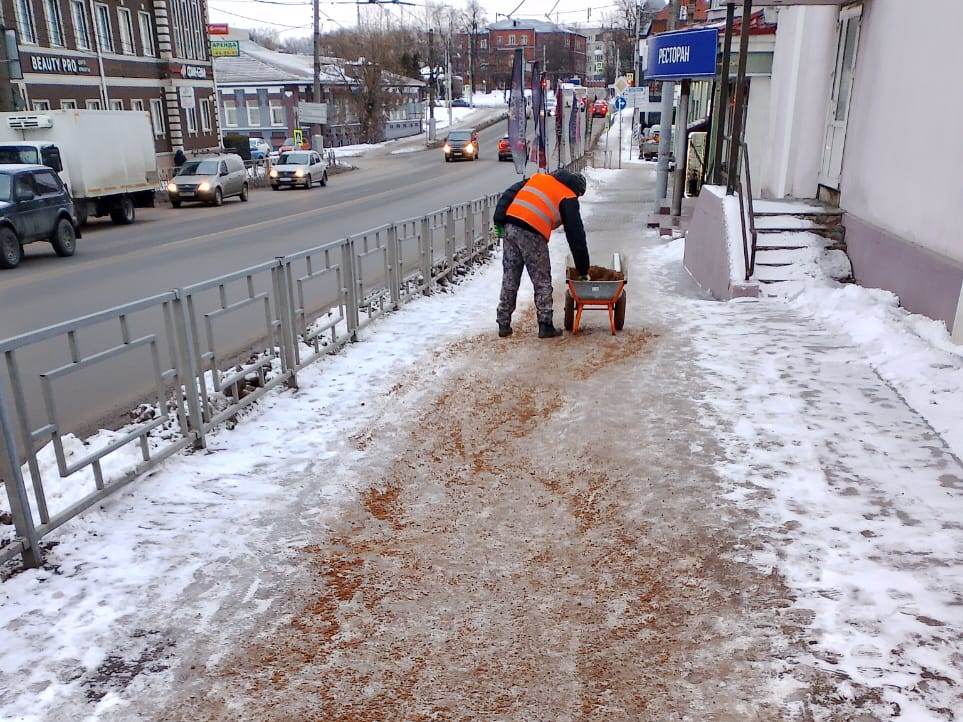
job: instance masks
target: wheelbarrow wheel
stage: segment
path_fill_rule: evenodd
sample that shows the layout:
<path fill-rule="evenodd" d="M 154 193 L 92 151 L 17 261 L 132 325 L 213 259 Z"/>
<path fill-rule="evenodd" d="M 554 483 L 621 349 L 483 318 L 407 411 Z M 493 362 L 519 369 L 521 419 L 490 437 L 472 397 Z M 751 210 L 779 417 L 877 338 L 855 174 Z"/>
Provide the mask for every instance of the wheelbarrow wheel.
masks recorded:
<path fill-rule="evenodd" d="M 624 290 L 614 307 L 614 318 L 616 330 L 622 330 L 624 326 L 626 306 L 626 294 Z"/>
<path fill-rule="evenodd" d="M 567 290 L 565 294 L 564 317 L 564 329 L 569 332 L 573 331 L 575 314 L 575 303 L 570 293 Z"/>

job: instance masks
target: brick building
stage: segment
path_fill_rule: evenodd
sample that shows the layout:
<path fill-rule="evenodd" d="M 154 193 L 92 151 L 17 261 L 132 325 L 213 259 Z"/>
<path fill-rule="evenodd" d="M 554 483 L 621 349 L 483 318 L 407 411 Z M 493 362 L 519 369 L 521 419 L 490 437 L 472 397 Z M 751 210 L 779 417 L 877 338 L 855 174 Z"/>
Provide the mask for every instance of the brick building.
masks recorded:
<path fill-rule="evenodd" d="M 550 80 L 567 80 L 574 77 L 583 78 L 586 70 L 586 36 L 582 33 L 551 22 L 534 19 L 508 19 L 490 25 L 475 38 L 476 73 L 488 91 L 504 89 L 510 86 L 514 50 L 520 47 L 524 49 L 524 56 L 527 62 L 540 61 Z M 469 70 L 469 60 L 470 36 L 465 32 L 456 36 L 453 42 L 453 63 L 455 72 L 467 77 Z M 527 86 L 530 82 L 527 65 L 525 80 Z"/>
<path fill-rule="evenodd" d="M 11 81 L 20 108 L 35 110 L 60 109 L 118 109 L 150 112 L 159 164 L 170 165 L 175 150 L 195 151 L 218 147 L 219 143 L 212 68 L 207 37 L 207 5 L 205 0 L 0 0 L 0 25 L 16 29 L 24 79 Z"/>

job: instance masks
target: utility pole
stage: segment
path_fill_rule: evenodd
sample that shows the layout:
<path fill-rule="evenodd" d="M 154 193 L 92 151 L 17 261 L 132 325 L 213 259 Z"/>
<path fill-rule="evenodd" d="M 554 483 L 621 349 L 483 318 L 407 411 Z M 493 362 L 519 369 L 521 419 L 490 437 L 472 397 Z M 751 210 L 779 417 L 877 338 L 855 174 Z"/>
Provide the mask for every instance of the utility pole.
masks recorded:
<path fill-rule="evenodd" d="M 428 141 L 431 142 L 435 140 L 435 119 L 434 115 L 435 95 L 435 72 L 434 49 L 434 32 L 433 28 L 429 28 L 428 32 L 429 52 L 429 77 L 428 100 L 429 104 L 428 137 Z"/>
<path fill-rule="evenodd" d="M 671 81 L 663 81 L 662 86 L 662 94 L 660 118 L 660 136 L 656 185 L 656 201 L 661 212 L 667 194 L 669 161 L 671 152 L 672 128 L 675 84 Z M 671 8 L 667 28 L 669 32 L 675 30 L 680 10 L 680 0 L 672 0 Z"/>
<path fill-rule="evenodd" d="M 446 98 L 448 118 L 448 128 L 451 129 L 453 121 L 452 98 L 452 82 L 451 59 L 451 36 L 450 33 L 446 43 Z"/>
<path fill-rule="evenodd" d="M 314 103 L 320 103 L 322 99 L 321 95 L 320 72 L 321 65 L 320 58 L 321 39 L 320 35 L 319 0 L 313 0 L 313 84 L 312 89 L 313 93 L 312 98 Z M 316 150 L 320 152 L 322 148 L 315 147 L 314 136 L 322 134 L 322 129 L 320 124 L 314 124 L 312 130 L 311 146 Z"/>

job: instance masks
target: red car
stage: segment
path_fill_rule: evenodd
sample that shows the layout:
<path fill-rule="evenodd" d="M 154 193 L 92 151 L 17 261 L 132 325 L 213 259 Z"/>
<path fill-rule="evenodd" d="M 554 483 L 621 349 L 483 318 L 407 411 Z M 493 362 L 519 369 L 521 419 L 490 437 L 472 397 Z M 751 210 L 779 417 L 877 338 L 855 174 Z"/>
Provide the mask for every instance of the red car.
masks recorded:
<path fill-rule="evenodd" d="M 509 137 L 507 134 L 498 141 L 498 161 L 510 161 L 513 159 Z M 526 151 L 526 157 L 529 152 L 529 146 L 527 138 L 525 143 Z"/>
<path fill-rule="evenodd" d="M 591 113 L 593 117 L 605 117 L 608 112 L 608 102 L 602 99 L 598 99 L 591 105 Z"/>

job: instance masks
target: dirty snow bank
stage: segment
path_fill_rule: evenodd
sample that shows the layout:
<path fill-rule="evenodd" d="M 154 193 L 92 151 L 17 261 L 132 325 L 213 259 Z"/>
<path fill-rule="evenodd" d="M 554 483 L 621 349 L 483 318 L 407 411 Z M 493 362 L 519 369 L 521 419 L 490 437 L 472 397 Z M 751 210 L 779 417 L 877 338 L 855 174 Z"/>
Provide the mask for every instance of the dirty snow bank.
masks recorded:
<path fill-rule="evenodd" d="M 348 438 L 373 420 L 387 391 L 417 365 L 438 363 L 435 350 L 460 337 L 492 329 L 500 279 L 497 262 L 479 268 L 451 292 L 418 299 L 359 333 L 363 340 L 299 373 L 300 390 L 266 394 L 234 430 L 221 429 L 209 436 L 208 451 L 175 455 L 120 492 L 65 525 L 50 538 L 45 568 L 21 572 L 0 584 L 0 720 L 86 720 L 124 703 L 124 690 L 136 696 L 140 672 L 160 674 L 171 664 L 177 642 L 195 626 L 223 625 L 224 643 L 272 603 L 272 590 L 242 592 L 262 566 L 274 563 L 300 541 L 305 517 L 310 520 L 334 500 L 353 493 L 355 482 L 343 470 L 358 452 Z M 216 616 L 224 604 L 237 607 L 228 625 Z"/>

